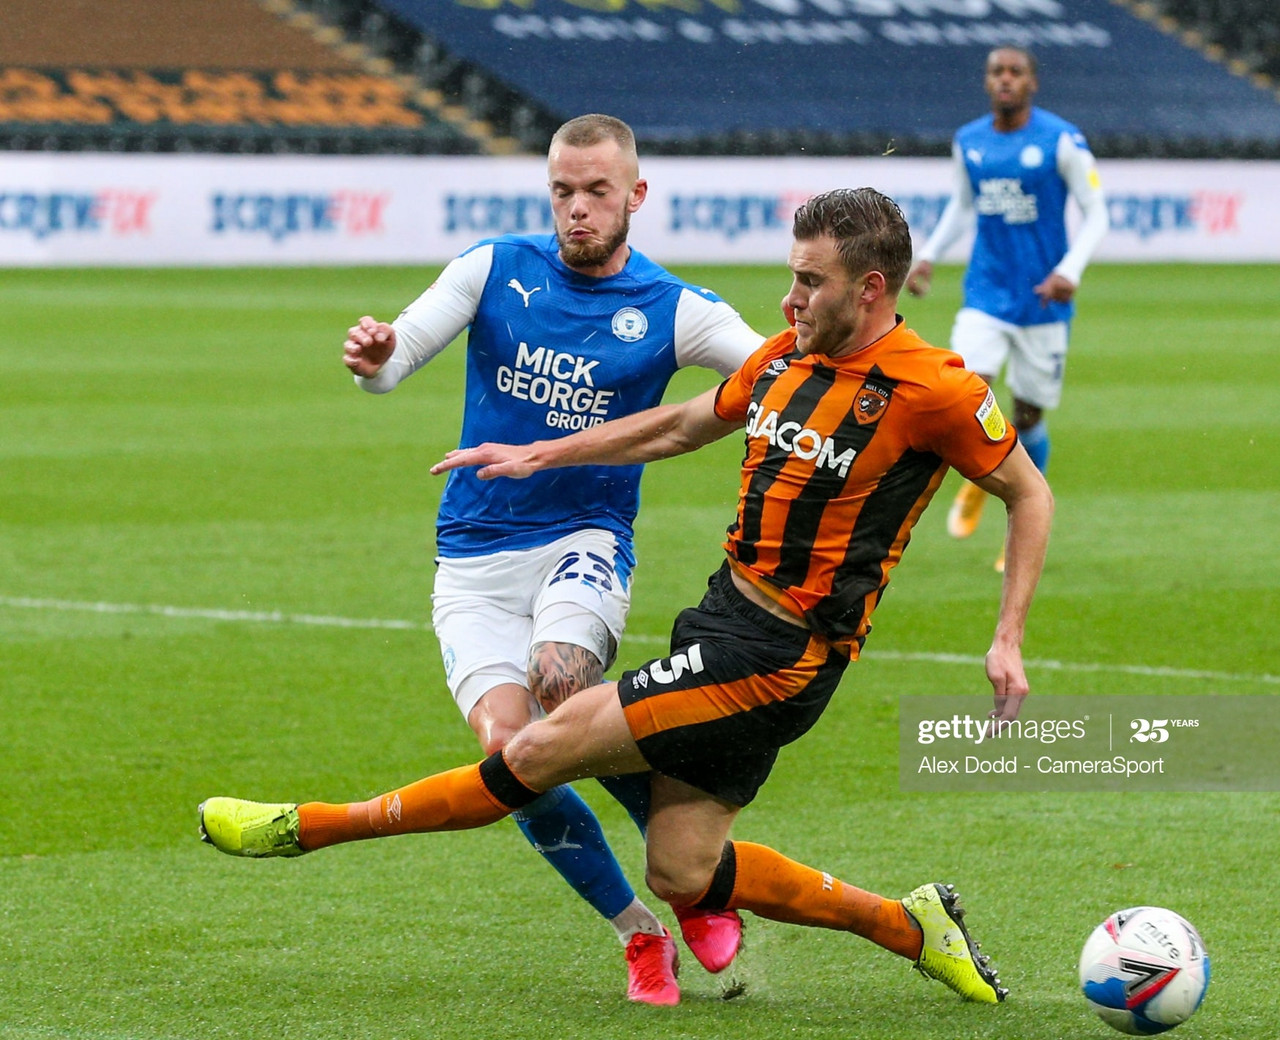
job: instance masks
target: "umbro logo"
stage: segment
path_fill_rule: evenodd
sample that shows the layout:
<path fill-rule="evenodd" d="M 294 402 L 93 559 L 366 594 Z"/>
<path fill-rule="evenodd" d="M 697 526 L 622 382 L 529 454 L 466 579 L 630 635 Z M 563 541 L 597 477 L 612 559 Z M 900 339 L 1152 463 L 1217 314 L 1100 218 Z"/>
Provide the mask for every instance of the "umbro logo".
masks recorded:
<path fill-rule="evenodd" d="M 530 289 L 526 290 L 518 279 L 513 278 L 507 283 L 507 287 L 513 289 L 520 294 L 523 299 L 525 308 L 529 307 L 530 298 L 532 294 L 540 290 L 542 286 L 536 286 Z"/>
<path fill-rule="evenodd" d="M 402 803 L 399 795 L 397 792 L 385 806 L 384 814 L 390 821 L 399 822 L 402 815 Z"/>

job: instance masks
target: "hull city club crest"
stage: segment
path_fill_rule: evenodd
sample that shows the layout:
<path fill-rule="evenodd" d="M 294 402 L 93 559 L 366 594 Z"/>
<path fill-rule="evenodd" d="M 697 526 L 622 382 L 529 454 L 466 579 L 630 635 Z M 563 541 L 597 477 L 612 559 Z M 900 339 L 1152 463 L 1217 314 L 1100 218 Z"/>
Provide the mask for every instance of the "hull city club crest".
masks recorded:
<path fill-rule="evenodd" d="M 856 395 L 854 401 L 854 418 L 859 425 L 866 425 L 874 423 L 880 418 L 890 401 L 892 389 L 887 383 L 868 378 Z"/>

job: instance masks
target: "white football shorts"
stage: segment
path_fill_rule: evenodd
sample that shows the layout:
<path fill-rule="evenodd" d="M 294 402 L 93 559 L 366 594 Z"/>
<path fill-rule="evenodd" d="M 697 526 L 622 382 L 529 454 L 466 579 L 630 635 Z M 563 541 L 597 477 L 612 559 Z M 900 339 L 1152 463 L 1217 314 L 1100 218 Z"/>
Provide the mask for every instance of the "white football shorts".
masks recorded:
<path fill-rule="evenodd" d="M 1014 398 L 1042 409 L 1054 409 L 1060 404 L 1068 342 L 1069 322 L 1060 322 L 1028 326 L 1013 325 L 973 308 L 962 308 L 956 315 L 951 336 L 951 348 L 964 358 L 966 368 L 981 375 L 996 378 L 1003 371 Z"/>
<path fill-rule="evenodd" d="M 488 689 L 507 682 L 528 686 L 527 670 L 530 647 L 544 641 L 574 644 L 592 652 L 606 669 L 612 665 L 629 610 L 631 575 L 627 560 L 619 555 L 616 536 L 607 530 L 591 529 L 571 534 L 542 547 L 474 557 L 438 558 L 432 601 L 432 621 L 441 649 L 447 684 L 465 719 Z"/>

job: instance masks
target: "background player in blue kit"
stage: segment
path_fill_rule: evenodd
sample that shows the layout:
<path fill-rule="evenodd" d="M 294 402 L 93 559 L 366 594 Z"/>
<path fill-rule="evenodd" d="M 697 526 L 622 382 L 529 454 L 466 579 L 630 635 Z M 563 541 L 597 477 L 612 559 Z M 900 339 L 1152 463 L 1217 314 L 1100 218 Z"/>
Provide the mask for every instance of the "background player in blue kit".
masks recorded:
<path fill-rule="evenodd" d="M 955 189 L 935 229 L 919 252 L 906 284 L 912 295 L 922 296 L 929 290 L 934 262 L 971 226 L 976 213 L 976 235 L 964 282 L 964 303 L 954 322 L 950 346 L 963 357 L 967 366 L 992 384 L 1003 368 L 1014 399 L 1013 421 L 1023 446 L 1042 473 L 1048 468 L 1049 436 L 1043 413 L 1060 402 L 1074 295 L 1086 265 L 1108 227 L 1107 208 L 1093 156 L 1077 127 L 1031 103 L 1038 86 L 1036 59 L 1024 48 L 1004 46 L 988 53 L 984 81 L 993 112 L 959 128 L 952 143 Z M 956 538 L 968 537 L 977 528 L 986 496 L 975 484 L 965 483 L 948 513 L 948 530 Z M 1069 249 L 1065 209 L 1073 197 L 1083 212 L 1083 221 Z M 1003 571 L 1003 549 L 994 566 Z"/>
<path fill-rule="evenodd" d="M 594 113 L 570 120 L 553 137 L 547 159 L 555 235 L 505 236 L 480 242 L 452 261 L 433 285 L 390 324 L 365 316 L 348 332 L 343 359 L 363 389 L 377 394 L 391 390 L 468 329 L 465 396 L 460 445 L 547 439 L 655 406 L 677 368 L 697 364 L 728 376 L 764 341 L 727 303 L 667 272 L 627 245 L 630 217 L 646 199 L 633 134 L 625 122 Z M 499 749 L 532 719 L 600 681 L 614 658 L 628 610 L 641 465 L 626 467 L 575 467 L 527 480 L 480 481 L 470 469 L 450 472 L 437 517 L 437 565 L 432 616 L 452 694 L 487 754 Z M 567 784 L 545 793 L 516 816 L 523 834 L 613 927 L 626 947 L 630 999 L 662 1005 L 678 1002 L 675 942 L 627 882 L 589 807 Z M 693 911 L 679 914 L 683 937 L 708 971 L 724 970 L 736 954 L 742 929 L 737 913 Z M 648 774 L 602 781 L 643 829 L 648 814 Z"/>

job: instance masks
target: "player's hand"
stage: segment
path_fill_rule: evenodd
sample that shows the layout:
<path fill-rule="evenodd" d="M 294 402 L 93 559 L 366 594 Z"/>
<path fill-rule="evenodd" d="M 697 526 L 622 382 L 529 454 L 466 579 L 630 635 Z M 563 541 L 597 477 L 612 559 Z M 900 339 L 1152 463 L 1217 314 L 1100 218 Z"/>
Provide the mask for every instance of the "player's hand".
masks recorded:
<path fill-rule="evenodd" d="M 795 312 L 794 308 L 787 303 L 787 297 L 784 297 L 781 303 L 781 309 L 788 326 L 794 328 L 796 323 Z"/>
<path fill-rule="evenodd" d="M 1051 272 L 1042 282 L 1035 286 L 1033 290 L 1040 299 L 1042 308 L 1052 302 L 1066 303 L 1072 300 L 1077 286 L 1058 272 Z"/>
<path fill-rule="evenodd" d="M 431 467 L 430 472 L 436 476 L 451 470 L 469 467 L 478 467 L 476 475 L 480 480 L 488 480 L 500 477 L 522 479 L 537 471 L 537 467 L 530 461 L 530 445 L 515 446 L 504 444 L 487 442 L 474 447 L 450 450 L 442 460 Z"/>
<path fill-rule="evenodd" d="M 906 287 L 911 296 L 924 297 L 930 290 L 933 270 L 932 262 L 922 260 L 917 262 L 908 275 L 906 282 Z"/>
<path fill-rule="evenodd" d="M 1022 704 L 1029 692 L 1029 684 L 1025 674 L 1020 650 L 1015 647 L 1005 647 L 993 645 L 986 655 L 986 671 L 994 693 L 994 710 L 989 713 L 988 731 L 991 736 L 997 735 L 1001 725 L 1016 719 L 1020 712 Z"/>
<path fill-rule="evenodd" d="M 395 330 L 390 324 L 378 321 L 367 315 L 361 318 L 358 323 L 350 328 L 344 344 L 343 364 L 359 377 L 371 378 L 377 373 L 394 352 L 396 341 Z"/>

